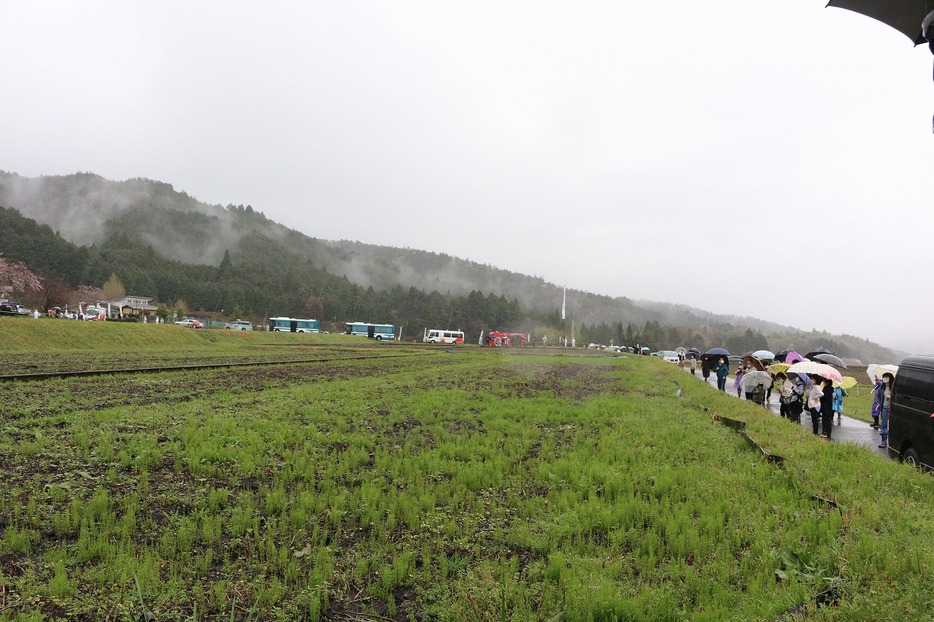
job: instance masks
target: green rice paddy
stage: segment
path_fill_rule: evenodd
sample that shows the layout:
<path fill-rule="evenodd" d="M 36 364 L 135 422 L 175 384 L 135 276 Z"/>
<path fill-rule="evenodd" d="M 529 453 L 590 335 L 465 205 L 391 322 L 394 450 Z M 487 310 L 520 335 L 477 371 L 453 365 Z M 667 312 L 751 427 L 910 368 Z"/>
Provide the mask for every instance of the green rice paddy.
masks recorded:
<path fill-rule="evenodd" d="M 0 620 L 435 620 L 439 621 L 834 620 L 923 619 L 932 606 L 934 480 L 857 447 L 826 444 L 744 402 L 724 396 L 676 367 L 649 357 L 605 357 L 557 349 L 497 350 L 466 346 L 428 349 L 385 343 L 379 348 L 398 357 L 367 360 L 335 360 L 239 370 L 206 370 L 0 383 L 0 470 Z M 42 357 L 106 358 L 117 338 L 123 351 L 173 360 L 173 348 L 213 358 L 220 349 L 250 356 L 275 335 L 209 334 L 207 338 L 170 327 L 94 327 L 109 345 L 97 348 L 78 323 L 38 322 L 70 333 L 43 344 Z M 20 326 L 0 322 L 0 346 L 9 360 L 28 356 Z M 786 460 L 775 466 L 716 415 L 744 421 L 758 444 Z"/>

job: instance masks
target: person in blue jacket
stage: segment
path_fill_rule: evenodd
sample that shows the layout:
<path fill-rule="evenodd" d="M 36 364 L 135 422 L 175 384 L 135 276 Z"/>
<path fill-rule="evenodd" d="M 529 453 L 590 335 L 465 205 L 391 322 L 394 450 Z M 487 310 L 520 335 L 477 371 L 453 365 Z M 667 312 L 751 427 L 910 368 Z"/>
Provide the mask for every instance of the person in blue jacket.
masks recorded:
<path fill-rule="evenodd" d="M 726 390 L 726 382 L 729 371 L 729 364 L 725 358 L 720 358 L 717 366 L 714 370 L 717 377 L 717 385 L 718 389 L 725 392 Z"/>
<path fill-rule="evenodd" d="M 838 424 L 842 424 L 842 414 L 844 407 L 843 401 L 847 395 L 845 390 L 840 386 L 836 386 L 833 391 L 832 400 L 832 409 L 837 418 Z"/>

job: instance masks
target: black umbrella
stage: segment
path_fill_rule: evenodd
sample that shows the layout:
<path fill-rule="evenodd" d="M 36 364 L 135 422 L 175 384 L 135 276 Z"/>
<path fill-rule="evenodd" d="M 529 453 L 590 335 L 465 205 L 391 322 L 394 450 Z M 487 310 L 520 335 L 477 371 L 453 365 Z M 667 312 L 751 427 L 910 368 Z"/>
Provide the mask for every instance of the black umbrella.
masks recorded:
<path fill-rule="evenodd" d="M 911 39 L 916 46 L 927 41 L 922 32 L 922 23 L 927 15 L 934 10 L 934 0 L 830 0 L 827 5 L 850 10 L 877 20 L 896 29 Z"/>
<path fill-rule="evenodd" d="M 787 355 L 793 350 L 785 349 L 775 354 L 773 361 L 777 362 L 784 363 Z"/>
<path fill-rule="evenodd" d="M 709 350 L 704 354 L 711 356 L 728 356 L 731 354 L 727 350 L 723 348 L 716 347 Z"/>
<path fill-rule="evenodd" d="M 812 360 L 814 360 L 832 365 L 846 369 L 847 367 L 844 362 L 839 358 L 833 354 L 829 353 L 818 353 L 814 355 Z M 810 353 L 807 358 L 811 358 Z"/>

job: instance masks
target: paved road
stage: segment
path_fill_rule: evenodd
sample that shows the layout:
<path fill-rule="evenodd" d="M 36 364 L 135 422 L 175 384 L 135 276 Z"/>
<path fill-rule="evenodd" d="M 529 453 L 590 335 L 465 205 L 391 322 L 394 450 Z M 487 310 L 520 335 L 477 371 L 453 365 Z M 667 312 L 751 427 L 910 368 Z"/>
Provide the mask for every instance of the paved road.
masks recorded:
<path fill-rule="evenodd" d="M 835 420 L 831 436 L 833 442 L 842 442 L 854 444 L 864 447 L 878 455 L 887 456 L 887 449 L 877 447 L 881 440 L 879 433 L 867 423 L 844 415 L 839 423 Z M 768 406 L 769 410 L 776 416 L 780 416 L 780 410 L 777 392 L 773 390 L 771 402 Z M 813 430 L 810 416 L 805 409 L 801 416 L 801 424 L 807 432 Z M 733 377 L 728 377 L 726 394 L 736 397 L 736 392 L 733 388 Z M 716 390 L 716 376 L 712 374 L 707 381 Z M 695 376 L 699 381 L 703 381 L 699 368 Z M 686 373 L 691 374 L 690 370 L 686 368 Z"/>

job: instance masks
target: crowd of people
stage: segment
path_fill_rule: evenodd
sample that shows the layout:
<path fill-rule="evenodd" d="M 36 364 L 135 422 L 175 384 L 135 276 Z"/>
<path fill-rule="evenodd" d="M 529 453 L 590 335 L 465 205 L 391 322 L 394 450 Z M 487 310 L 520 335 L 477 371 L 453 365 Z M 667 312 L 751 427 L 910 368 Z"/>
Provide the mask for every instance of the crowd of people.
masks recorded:
<path fill-rule="evenodd" d="M 842 423 L 846 390 L 841 386 L 835 386 L 831 380 L 815 374 L 806 375 L 780 372 L 768 375 L 771 379 L 760 380 L 761 375 L 755 378 L 756 382 L 743 383 L 744 376 L 754 371 L 748 364 L 741 364 L 734 372 L 733 388 L 738 396 L 769 408 L 773 387 L 778 392 L 780 416 L 800 425 L 802 413 L 807 412 L 810 417 L 813 434 L 831 441 L 834 421 Z M 880 448 L 886 447 L 888 434 L 888 415 L 891 401 L 894 376 L 888 372 L 877 378 L 873 390 L 872 427 L 880 432 L 881 439 Z M 703 358 L 700 365 L 703 379 L 707 383 L 711 375 L 715 375 L 718 390 L 726 391 L 727 380 L 731 370 L 728 360 L 724 357 L 712 359 Z M 691 373 L 696 375 L 697 361 L 691 358 L 690 365 Z"/>

